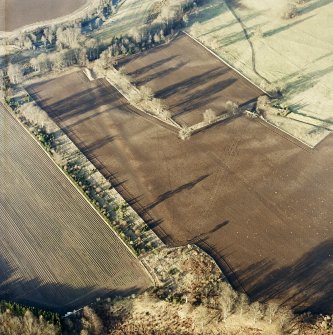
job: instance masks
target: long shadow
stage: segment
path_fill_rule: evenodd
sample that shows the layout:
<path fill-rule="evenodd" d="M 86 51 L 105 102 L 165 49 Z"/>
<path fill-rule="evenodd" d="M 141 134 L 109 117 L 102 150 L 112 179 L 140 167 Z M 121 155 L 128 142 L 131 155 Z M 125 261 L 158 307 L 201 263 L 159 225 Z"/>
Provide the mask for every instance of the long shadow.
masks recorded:
<path fill-rule="evenodd" d="M 41 99 L 39 93 L 39 86 L 42 90 L 43 85 L 48 83 L 46 82 L 39 85 L 34 85 L 27 87 L 27 90 L 41 108 L 47 111 L 51 118 L 55 118 L 61 115 L 62 120 L 64 121 L 75 116 L 79 116 L 81 117 L 87 113 L 102 106 L 111 104 L 115 106 L 122 103 L 117 99 L 117 95 L 112 94 L 112 91 L 108 91 L 103 87 L 98 86 L 89 88 L 75 94 L 70 95 L 51 104 L 47 101 L 50 99 Z M 76 121 L 78 124 L 80 121 Z"/>
<path fill-rule="evenodd" d="M 215 33 L 225 28 L 227 28 L 236 24 L 238 23 L 235 21 L 233 21 L 227 24 L 223 24 L 215 28 L 208 32 L 201 35 L 199 36 L 203 36 Z M 242 18 L 242 22 L 245 22 L 250 21 L 257 17 L 258 16 L 265 11 L 257 11 L 252 14 L 250 14 Z"/>
<path fill-rule="evenodd" d="M 333 263 L 332 259 L 333 239 L 330 239 L 323 242 L 301 257 L 291 265 L 278 270 L 271 270 L 275 263 L 266 261 L 261 264 L 254 264 L 238 274 L 243 278 L 245 278 L 244 283 L 249 288 L 248 293 L 253 300 L 267 301 L 274 298 L 283 299 L 283 303 L 292 307 L 295 311 L 300 312 L 309 311 L 319 313 L 333 313 L 333 287 L 332 283 L 333 273 Z"/>
<path fill-rule="evenodd" d="M 108 136 L 103 137 L 103 139 L 99 139 L 99 140 L 85 147 L 82 151 L 82 152 L 84 155 L 88 154 L 93 151 L 97 150 L 101 148 L 105 145 L 115 140 L 116 136 L 110 135 L 106 135 Z"/>
<path fill-rule="evenodd" d="M 174 127 L 156 119 L 138 110 L 122 97 L 120 93 L 104 80 L 99 80 L 90 87 L 59 100 L 53 103 L 49 103 L 51 98 L 41 98 L 40 95 L 39 90 L 49 90 L 49 87 L 45 87 L 48 83 L 47 81 L 40 84 L 33 85 L 26 87 L 27 90 L 39 106 L 47 112 L 56 122 L 64 124 L 64 122 L 71 120 L 72 124 L 67 126 L 69 127 L 78 125 L 101 114 L 108 113 L 112 114 L 121 111 L 122 115 L 142 117 L 151 123 L 153 123 L 170 130 L 176 132 Z M 99 111 L 101 107 L 106 107 L 108 111 Z M 54 84 L 57 88 L 58 83 Z M 74 117 L 78 117 L 76 121 Z"/>
<path fill-rule="evenodd" d="M 241 9 L 245 9 L 248 8 L 244 5 L 242 0 L 229 0 L 229 4 L 236 8 Z"/>
<path fill-rule="evenodd" d="M 114 288 L 114 289 L 99 287 L 73 287 L 60 283 L 45 284 L 38 278 L 29 279 L 22 277 L 17 279 L 14 274 L 16 270 L 12 268 L 4 259 L 0 254 L 0 299 L 4 300 L 13 301 L 24 305 L 51 311 L 59 313 L 63 315 L 67 312 L 79 309 L 86 305 L 96 302 L 96 298 L 126 296 L 143 292 L 144 288 L 138 287 L 130 287 L 123 289 Z"/>
<path fill-rule="evenodd" d="M 316 117 L 311 115 L 312 116 L 305 114 L 307 113 L 299 112 L 307 105 L 305 104 L 293 104 L 289 106 L 289 107 L 293 113 L 299 115 L 307 117 L 309 119 L 311 119 L 317 121 L 322 122 L 322 124 L 332 124 L 333 126 L 333 117 L 325 119 Z"/>
<path fill-rule="evenodd" d="M 217 232 L 223 228 L 231 222 L 228 220 L 226 220 L 221 223 L 217 224 L 215 227 L 210 230 L 206 232 L 204 232 L 193 238 L 189 240 L 186 240 L 187 245 L 188 243 L 195 244 L 200 243 L 207 240 L 209 237 L 209 235 Z"/>
<path fill-rule="evenodd" d="M 206 0 L 205 3 L 205 7 L 203 8 L 199 8 L 199 12 L 197 16 L 196 14 L 195 20 L 191 21 L 190 24 L 197 22 L 202 23 L 200 22 L 205 22 L 218 16 L 224 12 L 226 11 L 225 7 L 220 4 L 216 4 L 216 2 L 213 6 L 214 1 L 212 0 Z"/>
<path fill-rule="evenodd" d="M 207 174 L 203 175 L 192 181 L 178 187 L 172 190 L 166 192 L 158 196 L 156 200 L 152 203 L 145 207 L 146 211 L 148 211 L 152 209 L 164 201 L 179 193 L 183 191 L 192 189 L 192 188 L 205 179 L 210 176 Z"/>
<path fill-rule="evenodd" d="M 192 94 L 186 99 L 176 104 L 171 106 L 173 108 L 177 107 L 181 109 L 179 112 L 174 114 L 174 117 L 189 113 L 195 109 L 200 108 L 209 104 L 209 102 L 216 99 L 215 94 L 221 92 L 226 89 L 230 86 L 237 82 L 237 79 L 233 79 L 228 79 L 219 81 L 221 82 L 214 83 L 208 87 L 204 89 L 199 92 Z"/>
<path fill-rule="evenodd" d="M 314 71 L 310 73 L 299 76 L 300 77 L 297 76 L 295 80 L 289 82 L 285 87 L 283 91 L 284 91 L 286 95 L 291 96 L 292 96 L 298 93 L 303 92 L 309 89 L 315 85 L 323 76 L 332 72 L 333 72 L 333 65 L 331 65 L 324 69 L 316 71 Z"/>
<path fill-rule="evenodd" d="M 214 233 L 218 231 L 222 228 L 229 224 L 231 222 L 228 220 L 223 221 L 222 223 L 218 224 L 212 229 L 208 232 L 209 234 Z"/>
<path fill-rule="evenodd" d="M 175 66 L 163 70 L 144 77 L 139 80 L 135 80 L 134 78 L 134 84 L 138 86 L 141 86 L 146 84 L 151 81 L 152 81 L 157 78 L 160 80 L 164 80 L 162 78 L 178 70 L 184 66 L 185 64 L 183 61 Z"/>
<path fill-rule="evenodd" d="M 226 67 L 224 68 L 218 67 L 211 70 L 209 70 L 201 74 L 193 76 L 189 78 L 171 85 L 160 90 L 155 93 L 157 98 L 165 99 L 175 94 L 183 94 L 187 91 L 197 87 L 214 79 L 225 74 L 231 70 Z"/>
<path fill-rule="evenodd" d="M 309 16 L 309 17 L 299 20 L 281 27 L 274 29 L 268 31 L 263 33 L 263 37 L 270 37 L 277 34 L 287 30 L 304 22 L 312 18 L 314 16 Z"/>
<path fill-rule="evenodd" d="M 243 31 L 239 31 L 231 34 L 227 36 L 220 41 L 220 43 L 222 47 L 226 47 L 236 43 L 244 40 L 244 33 Z M 251 38 L 253 35 L 253 31 L 256 31 L 254 30 L 262 25 L 258 24 L 256 25 L 254 25 L 248 28 L 251 32 L 248 33 L 248 38 Z"/>
<path fill-rule="evenodd" d="M 134 77 L 134 78 L 146 73 L 147 72 L 167 63 L 180 56 L 171 56 L 159 60 L 150 64 L 137 69 L 137 70 L 132 71 L 127 73 L 129 76 Z M 118 68 L 125 64 L 130 63 L 133 59 L 132 60 L 129 56 L 129 59 L 124 60 L 118 64 Z"/>

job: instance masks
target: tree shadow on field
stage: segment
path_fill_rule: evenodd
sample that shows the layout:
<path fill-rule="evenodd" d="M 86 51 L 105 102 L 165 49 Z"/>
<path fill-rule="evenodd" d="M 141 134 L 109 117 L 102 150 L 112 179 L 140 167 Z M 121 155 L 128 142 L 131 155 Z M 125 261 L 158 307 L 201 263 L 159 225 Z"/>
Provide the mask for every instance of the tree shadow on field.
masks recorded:
<path fill-rule="evenodd" d="M 197 15 L 194 16 L 194 20 L 193 21 L 190 17 L 189 27 L 193 24 L 197 22 L 201 23 L 212 19 L 218 16 L 227 10 L 227 9 L 223 4 L 222 6 L 222 2 L 216 2 L 216 0 L 208 0 L 204 2 L 206 4 L 202 7 L 198 7 L 198 11 Z"/>
<path fill-rule="evenodd" d="M 185 94 L 189 91 L 194 89 L 210 81 L 226 74 L 231 70 L 226 67 L 218 67 L 200 74 L 196 75 L 184 80 L 168 86 L 156 92 L 156 97 L 162 99 L 166 99 L 171 96 L 175 94 L 181 96 Z"/>
<path fill-rule="evenodd" d="M 220 97 L 215 96 L 221 93 L 221 91 L 226 90 L 230 86 L 237 82 L 237 79 L 233 78 L 229 78 L 231 79 L 222 80 L 207 87 L 196 93 L 191 94 L 182 101 L 172 106 L 172 109 L 176 107 L 181 110 L 173 115 L 175 117 L 192 112 L 194 109 L 198 109 L 202 107 L 208 106 L 210 102 Z M 227 95 L 224 97 L 227 101 Z"/>
<path fill-rule="evenodd" d="M 313 16 L 314 15 L 307 17 L 303 19 L 298 20 L 292 23 L 285 25 L 281 27 L 270 30 L 263 33 L 263 37 L 265 38 L 270 37 L 277 34 L 285 31 L 290 29 L 291 28 L 300 24 L 312 18 Z"/>
<path fill-rule="evenodd" d="M 137 80 L 132 81 L 136 86 L 140 86 L 145 85 L 150 82 L 156 79 L 160 80 L 164 80 L 162 78 L 172 73 L 177 71 L 185 65 L 187 63 L 181 62 L 175 66 L 170 67 L 161 71 L 153 73 L 153 74 L 146 76 Z"/>
<path fill-rule="evenodd" d="M 0 254 L 0 299 L 19 303 L 28 306 L 34 307 L 59 313 L 63 315 L 67 312 L 79 309 L 86 305 L 93 303 L 98 298 L 125 296 L 141 293 L 147 287 L 131 286 L 123 288 L 116 288 L 112 289 L 108 288 L 91 286 L 83 287 L 73 287 L 69 285 L 58 283 L 43 283 L 39 278 L 29 279 L 22 276 L 18 278 L 17 270 L 10 266 Z M 24 275 L 24 272 L 20 272 Z"/>
<path fill-rule="evenodd" d="M 180 56 L 174 55 L 176 56 L 172 56 L 164 58 L 144 66 L 132 71 L 127 72 L 127 76 L 128 75 L 135 78 L 144 74 L 169 62 Z M 141 53 L 140 53 L 134 56 L 127 57 L 119 61 L 117 68 L 119 69 L 123 66 L 125 66 L 138 58 L 142 59 L 141 58 L 148 54 L 151 55 L 156 50 L 148 50 L 151 52 Z M 163 45 L 159 48 L 168 47 Z M 156 51 L 159 50 L 158 48 Z"/>
<path fill-rule="evenodd" d="M 85 155 L 88 155 L 90 151 L 91 152 L 100 149 L 105 145 L 115 140 L 117 136 L 109 135 L 107 135 L 101 139 L 98 140 L 93 143 L 86 146 L 82 149 L 82 153 Z"/>
<path fill-rule="evenodd" d="M 209 234 L 214 233 L 216 232 L 230 223 L 229 219 L 222 222 L 223 223 L 218 224 L 212 229 L 208 232 Z"/>
<path fill-rule="evenodd" d="M 116 109 L 124 104 L 116 93 L 106 87 L 99 85 L 88 88 L 76 93 L 70 94 L 67 91 L 67 96 L 52 103 L 50 103 L 52 95 L 47 86 L 48 82 L 44 82 L 40 84 L 29 86 L 26 88 L 29 93 L 34 99 L 38 105 L 48 113 L 50 117 L 56 119 L 61 118 L 62 122 L 77 116 L 77 120 L 73 122 L 72 126 L 76 125 L 93 118 L 101 113 L 97 111 L 100 107 L 112 105 L 113 109 Z M 41 95 L 46 92 L 46 98 Z"/>
<path fill-rule="evenodd" d="M 190 190 L 199 183 L 205 179 L 210 176 L 207 174 L 203 175 L 192 181 L 178 187 L 172 190 L 166 192 L 158 196 L 156 200 L 147 206 L 145 208 L 146 212 L 152 209 L 164 201 L 179 193 L 183 191 Z"/>
<path fill-rule="evenodd" d="M 200 36 L 205 36 L 211 34 L 215 34 L 213 33 L 219 32 L 224 29 L 232 26 L 239 23 L 237 22 L 239 21 L 234 20 L 230 22 L 216 27 L 213 29 L 203 34 L 200 34 Z M 262 9 L 261 11 L 257 11 L 253 13 L 242 17 L 242 22 L 244 23 L 250 21 L 254 19 L 263 13 L 265 12 Z M 243 36 L 244 38 L 244 35 Z"/>
<path fill-rule="evenodd" d="M 248 293 L 252 300 L 268 301 L 272 299 L 278 299 L 298 312 L 310 311 L 317 313 L 333 313 L 333 287 L 332 283 L 333 273 L 333 239 L 325 241 L 305 254 L 291 265 L 277 270 L 273 270 L 274 262 L 264 261 L 252 265 L 237 274 L 248 289 Z"/>
<path fill-rule="evenodd" d="M 322 78 L 324 76 L 332 72 L 333 72 L 333 65 L 330 66 L 324 69 L 311 72 L 303 75 L 299 75 L 299 73 L 295 74 L 295 78 L 294 80 L 291 78 L 287 85 L 284 87 L 283 92 L 286 96 L 291 97 L 301 92 L 304 92 L 317 84 Z"/>

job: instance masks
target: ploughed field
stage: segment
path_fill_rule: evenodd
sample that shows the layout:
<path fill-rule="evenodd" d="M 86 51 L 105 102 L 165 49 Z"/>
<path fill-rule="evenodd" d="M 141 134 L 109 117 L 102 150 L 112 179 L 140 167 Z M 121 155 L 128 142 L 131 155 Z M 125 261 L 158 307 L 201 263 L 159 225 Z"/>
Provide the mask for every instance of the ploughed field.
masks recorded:
<path fill-rule="evenodd" d="M 257 99 L 263 92 L 217 58 L 184 33 L 181 33 L 175 40 L 143 53 L 126 58 L 118 63 L 138 87 L 144 85 L 152 89 L 156 97 L 162 99 L 171 112 L 174 119 L 181 124 L 192 125 L 203 120 L 202 114 L 207 109 L 213 109 L 219 115 L 226 112 L 225 102 L 230 101 L 236 103 L 241 106 Z"/>
<path fill-rule="evenodd" d="M 82 6 L 88 1 L 85 0 L 56 0 L 58 1 L 50 0 L 28 0 L 24 1 L 20 0 L 0 0 L 0 31 L 11 31 L 26 25 L 59 17 L 70 14 Z"/>
<path fill-rule="evenodd" d="M 53 162 L 13 117 L 0 105 L 0 250 L 0 299 L 6 299 L 61 312 L 70 311 L 91 302 L 96 298 L 108 294 L 118 295 L 142 291 L 152 284 L 147 274 L 136 258 Z"/>
<path fill-rule="evenodd" d="M 175 245 L 197 243 L 213 254 L 236 288 L 243 289 L 253 298 L 262 300 L 276 298 L 300 310 L 310 308 L 315 311 L 333 311 L 332 262 L 333 238 L 333 209 L 332 205 L 333 193 L 333 137 L 329 137 L 314 150 L 307 150 L 285 135 L 259 121 L 242 117 L 217 125 L 195 135 L 186 141 L 180 140 L 175 132 L 142 116 L 112 87 L 104 79 L 91 82 L 80 72 L 36 84 L 27 88 L 38 102 L 106 176 L 111 178 L 121 193 L 125 196 L 166 242 Z"/>

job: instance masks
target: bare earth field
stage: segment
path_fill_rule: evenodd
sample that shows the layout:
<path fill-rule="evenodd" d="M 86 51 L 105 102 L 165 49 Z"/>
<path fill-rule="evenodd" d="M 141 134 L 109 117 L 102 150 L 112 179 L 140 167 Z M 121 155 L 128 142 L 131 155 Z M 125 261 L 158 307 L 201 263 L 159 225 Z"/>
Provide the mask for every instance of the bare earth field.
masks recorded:
<path fill-rule="evenodd" d="M 333 197 L 332 151 L 333 137 L 329 137 L 314 150 L 306 149 L 281 133 L 257 120 L 241 117 L 192 136 L 188 141 L 182 141 L 170 130 L 142 117 L 110 86 L 103 80 L 91 82 L 80 72 L 27 87 L 38 102 L 98 167 L 114 181 L 119 182 L 117 187 L 146 220 L 153 218 L 151 225 L 166 242 L 178 245 L 196 242 L 211 252 L 237 288 L 246 290 L 252 298 L 268 299 L 276 298 L 300 310 L 308 308 L 314 311 L 333 311 L 332 262 L 333 236 L 333 209 L 331 205 Z"/>
<path fill-rule="evenodd" d="M 10 31 L 25 26 L 25 25 L 56 18 L 73 12 L 85 4 L 87 0 L 60 0 L 55 1 L 49 0 L 31 0 L 27 1 L 17 0 L 0 0 L 0 31 Z"/>
<path fill-rule="evenodd" d="M 201 47 L 189 37 L 182 33 L 172 43 L 166 44 L 144 53 L 127 58 L 118 65 L 123 66 L 125 72 L 133 78 L 133 82 L 138 86 L 145 85 L 151 88 L 157 97 L 163 100 L 168 107 L 176 121 L 182 124 L 191 125 L 202 121 L 202 114 L 206 109 L 211 108 L 219 115 L 226 111 L 224 106 L 227 101 L 235 102 L 240 106 L 257 99 L 263 92 L 242 77 L 205 49 Z"/>
<path fill-rule="evenodd" d="M 0 106 L 0 242 L 0 299 L 7 299 L 64 313 L 89 303 L 96 298 L 107 294 L 116 295 L 133 293 L 148 288 L 152 284 L 147 274 L 136 258 L 77 190 L 38 145 L 6 110 Z"/>

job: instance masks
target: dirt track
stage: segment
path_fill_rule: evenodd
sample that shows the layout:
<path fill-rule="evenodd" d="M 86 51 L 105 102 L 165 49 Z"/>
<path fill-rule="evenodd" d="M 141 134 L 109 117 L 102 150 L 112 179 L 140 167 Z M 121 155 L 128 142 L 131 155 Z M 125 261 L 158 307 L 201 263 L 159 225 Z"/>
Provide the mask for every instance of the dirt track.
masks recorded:
<path fill-rule="evenodd" d="M 83 306 L 106 294 L 127 294 L 143 290 L 151 285 L 150 279 L 138 261 L 83 197 L 74 187 L 39 146 L 0 104 L 0 259 L 0 298 L 58 311 L 63 313 Z"/>
<path fill-rule="evenodd" d="M 277 132 L 261 122 L 242 117 L 209 129 L 194 136 L 189 141 L 181 141 L 169 130 L 139 116 L 118 93 L 104 81 L 90 82 L 80 73 L 28 87 L 46 110 L 81 148 L 90 159 L 102 169 L 103 173 L 120 182 L 118 188 L 134 205 L 146 219 L 153 218 L 152 227 L 168 242 L 174 244 L 185 244 L 193 242 L 210 247 L 233 268 L 241 284 L 231 275 L 224 262 L 220 263 L 236 286 L 245 288 L 252 298 L 266 299 L 275 297 L 298 309 L 309 308 L 328 312 L 333 310 L 332 289 L 333 209 L 331 205 L 333 197 L 332 151 L 333 137 L 329 138 L 313 151 L 306 150 L 284 135 Z"/>
<path fill-rule="evenodd" d="M 263 92 L 232 70 L 208 51 L 200 46 L 189 37 L 182 33 L 171 43 L 166 44 L 141 54 L 126 58 L 120 62 L 118 66 L 123 66 L 126 73 L 132 77 L 134 83 L 139 86 L 145 85 L 151 88 L 157 97 L 163 100 L 169 108 L 176 121 L 190 125 L 202 121 L 202 115 L 205 110 L 211 108 L 219 115 L 226 111 L 224 105 L 228 100 L 243 105 L 250 101 L 256 100 Z"/>

